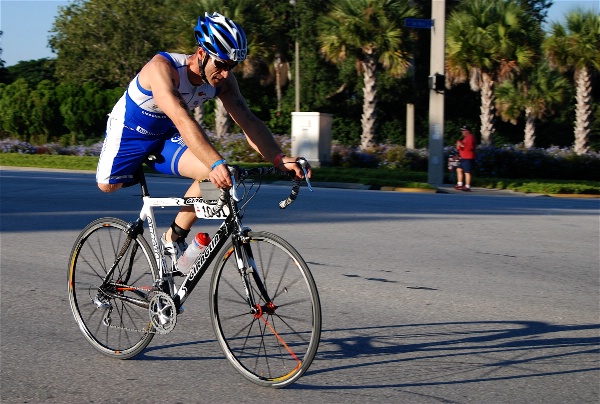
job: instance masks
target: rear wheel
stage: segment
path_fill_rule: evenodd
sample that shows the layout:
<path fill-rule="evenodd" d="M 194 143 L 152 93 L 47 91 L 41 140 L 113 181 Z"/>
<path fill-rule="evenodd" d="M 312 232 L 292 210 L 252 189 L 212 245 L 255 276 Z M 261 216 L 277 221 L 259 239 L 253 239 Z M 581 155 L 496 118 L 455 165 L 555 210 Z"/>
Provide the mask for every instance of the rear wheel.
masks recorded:
<path fill-rule="evenodd" d="M 218 260 L 211 281 L 211 314 L 216 337 L 227 357 L 237 371 L 253 382 L 263 386 L 283 387 L 295 382 L 310 366 L 318 348 L 321 330 L 321 309 L 316 285 L 308 267 L 296 250 L 284 240 L 274 234 L 252 231 L 249 235 L 250 242 L 243 246 L 242 259 L 246 268 L 253 268 L 248 274 L 249 291 L 257 304 L 252 309 L 248 304 L 232 243 L 225 249 Z M 263 286 L 271 300 L 266 302 L 260 290 Z M 259 275 L 253 277 L 252 271 Z"/>
<path fill-rule="evenodd" d="M 108 283 L 101 287 L 119 252 L 123 247 L 127 238 L 126 230 L 128 225 L 125 221 L 113 218 L 103 218 L 90 223 L 81 233 L 75 243 L 70 257 L 68 281 L 69 302 L 75 319 L 88 342 L 97 350 L 108 356 L 126 359 L 137 355 L 149 344 L 155 333 L 150 321 L 148 305 L 158 272 L 157 266 L 152 250 L 146 240 L 140 235 L 131 240 L 125 254 L 116 267 Z"/>

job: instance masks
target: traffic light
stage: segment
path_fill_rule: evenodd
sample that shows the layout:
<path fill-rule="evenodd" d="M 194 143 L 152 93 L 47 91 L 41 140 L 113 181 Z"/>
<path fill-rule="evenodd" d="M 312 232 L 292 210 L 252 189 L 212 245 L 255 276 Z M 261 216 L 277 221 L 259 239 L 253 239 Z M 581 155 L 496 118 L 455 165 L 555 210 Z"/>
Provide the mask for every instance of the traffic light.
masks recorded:
<path fill-rule="evenodd" d="M 445 88 L 445 76 L 442 74 L 436 73 L 433 76 L 429 76 L 429 88 L 437 92 L 443 92 Z"/>

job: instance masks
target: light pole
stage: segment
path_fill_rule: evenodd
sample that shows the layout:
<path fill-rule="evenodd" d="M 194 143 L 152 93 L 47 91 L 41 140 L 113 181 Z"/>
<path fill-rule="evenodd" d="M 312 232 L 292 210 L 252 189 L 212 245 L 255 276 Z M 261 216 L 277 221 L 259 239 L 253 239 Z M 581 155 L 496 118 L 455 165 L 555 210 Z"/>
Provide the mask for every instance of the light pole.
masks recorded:
<path fill-rule="evenodd" d="M 431 82 L 430 91 L 429 116 L 429 153 L 428 176 L 428 183 L 438 185 L 443 184 L 444 168 L 443 155 L 444 133 L 444 98 L 443 83 L 445 68 L 445 0 L 432 0 L 432 14 L 433 26 L 431 30 L 431 45 L 430 78 Z"/>
<path fill-rule="evenodd" d="M 296 28 L 295 37 L 295 64 L 294 62 L 295 68 L 295 112 L 300 112 L 300 78 L 299 59 L 298 22 L 297 12 L 296 5 L 296 0 L 290 0 L 289 3 L 294 6 L 294 10 L 295 30 Z"/>

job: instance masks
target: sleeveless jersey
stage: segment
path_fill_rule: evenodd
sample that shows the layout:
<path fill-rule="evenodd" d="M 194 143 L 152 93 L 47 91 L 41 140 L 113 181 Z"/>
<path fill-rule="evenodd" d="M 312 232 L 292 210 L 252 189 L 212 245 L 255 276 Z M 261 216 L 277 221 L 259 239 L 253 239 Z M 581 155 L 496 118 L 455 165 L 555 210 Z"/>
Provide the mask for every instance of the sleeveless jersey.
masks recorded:
<path fill-rule="evenodd" d="M 139 86 L 139 74 L 130 83 L 126 91 L 114 107 L 108 117 L 106 135 L 98 165 L 96 178 L 98 183 L 124 183 L 133 181 L 133 174 L 137 168 L 145 162 L 159 172 L 174 175 L 180 175 L 178 170 L 179 160 L 187 148 L 183 140 L 173 123 L 156 104 L 152 92 Z M 199 86 L 194 86 L 189 82 L 186 65 L 188 55 L 161 52 L 159 54 L 166 58 L 177 71 L 179 75 L 179 83 L 178 90 L 190 109 L 194 108 L 219 94 L 219 89 L 205 83 Z M 158 158 L 150 163 L 145 159 L 149 154 L 153 154 Z"/>
<path fill-rule="evenodd" d="M 173 126 L 172 122 L 156 104 L 152 92 L 140 86 L 138 74 L 130 83 L 125 93 L 117 103 L 110 114 L 112 118 L 123 119 L 123 125 L 128 128 L 151 137 L 163 135 Z M 159 52 L 161 56 L 165 57 L 179 73 L 179 83 L 178 90 L 190 109 L 193 109 L 204 102 L 217 96 L 220 90 L 207 83 L 196 86 L 191 84 L 188 78 L 186 64 L 188 55 L 163 52 Z"/>

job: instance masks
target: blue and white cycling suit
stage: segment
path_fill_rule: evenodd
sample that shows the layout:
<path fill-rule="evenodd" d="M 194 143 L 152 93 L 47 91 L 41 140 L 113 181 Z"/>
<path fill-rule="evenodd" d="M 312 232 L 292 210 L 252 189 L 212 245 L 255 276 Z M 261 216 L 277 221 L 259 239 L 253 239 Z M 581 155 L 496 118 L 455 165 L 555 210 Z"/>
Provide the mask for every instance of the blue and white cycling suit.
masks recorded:
<path fill-rule="evenodd" d="M 125 93 L 115 105 L 108 118 L 105 138 L 97 169 L 96 178 L 98 183 L 108 184 L 133 182 L 134 171 L 145 162 L 159 172 L 179 176 L 178 162 L 187 147 L 173 123 L 155 102 L 152 92 L 141 87 L 138 74 L 130 83 Z M 206 83 L 196 87 L 189 82 L 186 65 L 188 55 L 160 52 L 179 73 L 179 82 L 178 91 L 191 110 L 204 102 L 217 96 L 220 90 Z M 151 153 L 158 158 L 152 162 L 145 161 Z"/>

